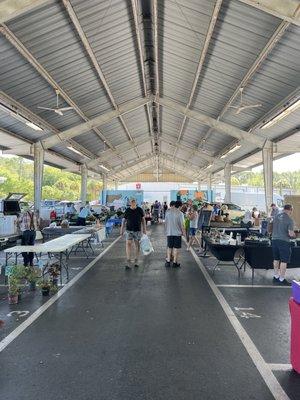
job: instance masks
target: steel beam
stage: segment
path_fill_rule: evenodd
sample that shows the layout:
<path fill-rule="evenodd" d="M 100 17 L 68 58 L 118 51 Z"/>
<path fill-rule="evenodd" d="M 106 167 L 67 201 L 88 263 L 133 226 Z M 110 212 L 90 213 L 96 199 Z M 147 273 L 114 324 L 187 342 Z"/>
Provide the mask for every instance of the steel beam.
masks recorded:
<path fill-rule="evenodd" d="M 153 36 L 153 40 L 155 68 L 155 97 L 159 98 L 160 94 L 159 70 L 158 44 L 158 19 L 157 0 L 152 0 L 152 14 Z M 161 131 L 160 122 L 160 108 L 159 104 L 155 103 L 157 104 L 157 119 L 158 135 Z"/>
<path fill-rule="evenodd" d="M 115 110 L 118 110 L 118 106 L 116 102 L 103 72 L 92 49 L 90 44 L 83 30 L 79 20 L 69 0 L 63 0 L 63 3 L 68 14 L 76 30 L 87 53 L 91 62 L 95 69 L 100 81 L 103 85 L 106 92 Z M 130 133 L 128 128 L 122 115 L 120 113 L 119 118 L 124 129 L 130 141 L 134 142 L 134 141 Z M 135 150 L 139 158 L 139 154 L 135 148 Z"/>
<path fill-rule="evenodd" d="M 137 139 L 133 145 L 133 143 L 128 141 L 117 146 L 115 148 L 119 155 L 122 156 L 127 153 L 131 150 L 140 145 L 145 144 L 145 139 L 143 138 L 141 139 Z M 98 157 L 91 160 L 86 163 L 88 167 L 92 167 L 104 161 L 106 161 L 110 159 L 114 154 L 111 149 L 110 149 L 103 151 Z"/>
<path fill-rule="evenodd" d="M 40 117 L 12 98 L 5 93 L 0 90 L 0 102 L 9 108 L 23 116 L 27 119 L 36 124 L 46 131 L 52 132 L 53 136 L 59 135 L 60 131 Z M 74 148 L 79 151 L 85 156 L 91 158 L 95 155 L 89 151 L 82 146 L 78 143 L 70 139 L 66 144 L 70 145 Z M 46 137 L 45 132 L 41 132 L 42 137 Z M 64 158 L 64 156 L 61 157 Z"/>
<path fill-rule="evenodd" d="M 135 0 L 131 0 L 131 4 L 133 13 L 134 20 L 134 24 L 136 35 L 138 48 L 140 65 L 142 74 L 143 88 L 145 98 L 146 97 L 148 96 L 147 83 L 145 68 L 144 61 L 144 57 L 142 45 L 141 34 L 139 26 L 139 17 L 137 1 Z M 149 136 L 151 137 L 153 134 L 153 126 L 151 118 L 149 102 L 146 106 L 149 128 Z"/>
<path fill-rule="evenodd" d="M 40 143 L 36 143 L 32 146 L 34 146 L 34 208 L 35 210 L 38 214 L 39 215 L 41 207 L 42 191 L 43 176 L 44 164 L 44 150 L 41 145 Z"/>
<path fill-rule="evenodd" d="M 296 25 L 300 26 L 299 5 L 299 1 L 297 0 L 242 0 L 238 0 L 243 3 L 254 7 L 260 10 L 284 20 Z"/>
<path fill-rule="evenodd" d="M 87 196 L 87 189 L 88 171 L 87 166 L 84 164 L 82 164 L 80 169 L 81 175 L 81 189 L 80 196 L 81 202 L 83 206 L 86 204 Z"/>
<path fill-rule="evenodd" d="M 75 137 L 80 135 L 86 132 L 95 127 L 100 126 L 107 123 L 123 114 L 125 114 L 143 106 L 149 101 L 149 99 L 142 99 L 134 100 L 119 106 L 119 110 L 110 111 L 105 113 L 86 122 L 64 131 L 57 135 L 48 138 L 43 140 L 43 144 L 45 148 L 51 147 L 59 143 Z"/>
<path fill-rule="evenodd" d="M 223 108 L 219 114 L 217 118 L 219 120 L 224 116 L 227 111 L 229 107 L 240 93 L 240 88 L 244 88 L 250 81 L 254 75 L 261 66 L 266 59 L 274 48 L 275 46 L 282 37 L 287 29 L 291 25 L 287 22 L 281 22 L 256 59 L 249 69 L 240 83 L 236 88 L 234 92 Z M 202 141 L 207 139 L 214 130 L 214 128 L 210 128 L 207 132 L 202 140 L 199 145 L 199 147 Z"/>
<path fill-rule="evenodd" d="M 244 131 L 238 128 L 218 120 L 196 111 L 190 110 L 186 110 L 185 106 L 171 100 L 164 98 L 159 98 L 161 99 L 156 99 L 160 104 L 166 107 L 174 110 L 202 124 L 212 127 L 219 132 L 236 138 L 248 142 L 257 147 L 262 148 L 265 143 L 267 138 L 261 134 L 259 135 L 255 133 L 249 134 L 249 132 Z"/>
<path fill-rule="evenodd" d="M 178 143 L 177 140 L 170 135 L 165 133 L 164 132 L 160 139 L 166 143 L 176 147 L 177 148 L 182 148 L 183 150 L 192 151 L 193 147 L 185 145 L 182 143 Z M 225 163 L 221 160 L 216 159 L 215 157 L 211 156 L 200 150 L 196 149 L 193 153 L 199 155 L 199 157 L 206 161 L 213 163 L 215 163 L 216 166 L 220 166 L 224 167 Z"/>
<path fill-rule="evenodd" d="M 77 113 L 82 119 L 88 123 L 90 121 L 77 105 L 60 86 L 37 60 L 13 33 L 9 29 L 4 23 L 0 28 L 0 31 L 6 38 L 20 53 L 36 70 L 53 88 L 55 90 L 59 90 L 60 95 Z M 110 142 L 99 130 L 96 126 L 91 127 L 94 131 L 107 145 L 113 149 L 113 146 Z"/>
<path fill-rule="evenodd" d="M 224 202 L 226 203 L 230 203 L 231 201 L 231 173 L 232 165 L 228 163 L 225 167 L 224 170 L 225 191 L 225 195 Z"/>
<path fill-rule="evenodd" d="M 206 35 L 204 44 L 201 53 L 200 57 L 194 78 L 190 95 L 188 102 L 186 106 L 187 111 L 190 107 L 195 93 L 199 78 L 203 68 L 204 62 L 209 46 L 212 36 L 213 32 L 223 0 L 217 0 L 215 4 L 214 8 L 208 28 Z M 180 142 L 183 132 L 185 124 L 187 119 L 187 115 L 184 115 L 179 134 L 177 141 Z M 176 149 L 173 156 L 175 156 L 177 149 Z"/>
<path fill-rule="evenodd" d="M 264 178 L 265 200 L 265 207 L 266 207 L 265 211 L 268 213 L 269 208 L 271 204 L 273 201 L 273 150 L 272 146 L 268 146 L 268 147 L 262 149 L 263 172 Z"/>

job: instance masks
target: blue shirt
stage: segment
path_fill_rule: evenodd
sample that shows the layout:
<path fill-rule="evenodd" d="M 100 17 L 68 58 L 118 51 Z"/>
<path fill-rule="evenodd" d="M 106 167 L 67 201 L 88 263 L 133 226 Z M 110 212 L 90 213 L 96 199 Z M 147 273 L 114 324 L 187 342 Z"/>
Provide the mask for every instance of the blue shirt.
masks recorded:
<path fill-rule="evenodd" d="M 82 218 L 86 218 L 89 214 L 90 216 L 90 210 L 88 208 L 84 207 L 80 212 L 78 216 L 78 217 Z"/>

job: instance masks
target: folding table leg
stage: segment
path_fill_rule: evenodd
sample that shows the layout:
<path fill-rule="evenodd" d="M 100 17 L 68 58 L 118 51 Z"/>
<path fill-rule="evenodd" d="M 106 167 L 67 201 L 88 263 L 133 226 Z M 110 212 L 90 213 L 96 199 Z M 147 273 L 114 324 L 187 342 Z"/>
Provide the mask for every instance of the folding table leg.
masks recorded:
<path fill-rule="evenodd" d="M 62 252 L 60 252 L 59 260 L 60 270 L 60 282 L 62 286 Z"/>

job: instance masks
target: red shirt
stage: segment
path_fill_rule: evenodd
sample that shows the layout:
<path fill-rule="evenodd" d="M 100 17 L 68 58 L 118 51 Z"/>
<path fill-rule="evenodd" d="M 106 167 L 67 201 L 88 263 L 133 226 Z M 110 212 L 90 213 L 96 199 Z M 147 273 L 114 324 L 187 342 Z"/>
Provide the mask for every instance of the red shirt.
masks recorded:
<path fill-rule="evenodd" d="M 57 218 L 57 214 L 55 210 L 52 210 L 50 213 L 50 217 L 51 221 L 52 219 L 56 219 Z"/>

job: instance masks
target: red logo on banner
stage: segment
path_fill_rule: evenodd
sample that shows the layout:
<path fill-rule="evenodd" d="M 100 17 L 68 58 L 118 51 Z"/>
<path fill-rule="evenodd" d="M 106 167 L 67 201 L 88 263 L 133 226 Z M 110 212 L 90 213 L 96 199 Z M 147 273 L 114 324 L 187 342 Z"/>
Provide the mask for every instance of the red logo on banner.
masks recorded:
<path fill-rule="evenodd" d="M 141 188 L 141 183 L 136 183 L 136 190 L 140 190 Z"/>

